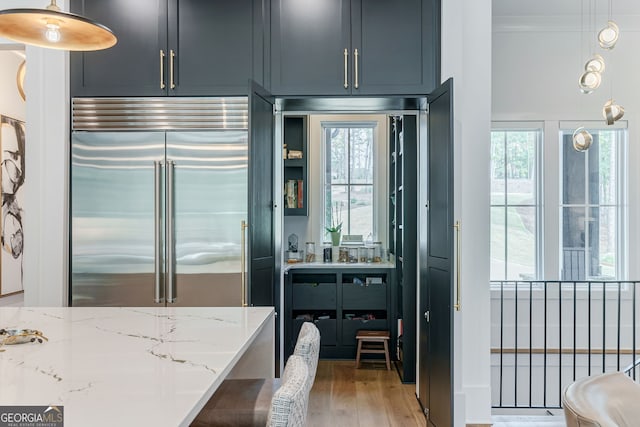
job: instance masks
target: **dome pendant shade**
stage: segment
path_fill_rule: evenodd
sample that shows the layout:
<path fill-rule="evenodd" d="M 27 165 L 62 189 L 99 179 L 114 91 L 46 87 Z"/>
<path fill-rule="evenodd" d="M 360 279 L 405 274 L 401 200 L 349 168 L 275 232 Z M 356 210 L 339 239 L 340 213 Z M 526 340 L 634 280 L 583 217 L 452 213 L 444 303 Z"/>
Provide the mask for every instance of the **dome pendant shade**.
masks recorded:
<path fill-rule="evenodd" d="M 34 46 L 63 50 L 80 51 L 92 51 L 110 48 L 116 44 L 117 39 L 110 29 L 100 24 L 82 16 L 60 11 L 53 1 L 47 9 L 14 9 L 0 10 L 0 36 L 15 41 Z"/>
<path fill-rule="evenodd" d="M 625 111 L 623 107 L 615 103 L 613 99 L 609 99 L 605 104 L 602 111 L 604 117 L 606 121 L 607 125 L 613 125 L 617 121 L 623 117 Z"/>
<path fill-rule="evenodd" d="M 614 21 L 609 20 L 607 23 L 607 26 L 600 30 L 598 34 L 598 41 L 601 47 L 605 49 L 609 50 L 614 48 L 618 40 L 619 36 L 619 28 Z"/>
<path fill-rule="evenodd" d="M 589 149 L 593 141 L 592 135 L 583 127 L 579 127 L 574 131 L 573 136 L 573 146 L 576 151 L 583 152 Z"/>

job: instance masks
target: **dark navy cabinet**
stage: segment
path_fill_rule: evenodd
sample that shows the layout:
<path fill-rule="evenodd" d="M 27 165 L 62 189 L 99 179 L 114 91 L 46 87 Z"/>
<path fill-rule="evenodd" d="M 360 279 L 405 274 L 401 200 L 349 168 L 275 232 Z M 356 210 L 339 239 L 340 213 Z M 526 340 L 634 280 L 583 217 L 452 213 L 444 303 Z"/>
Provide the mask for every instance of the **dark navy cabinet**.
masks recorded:
<path fill-rule="evenodd" d="M 285 274 L 284 311 L 284 337 L 285 358 L 292 354 L 302 324 L 306 321 L 313 322 L 321 332 L 321 358 L 356 358 L 356 333 L 360 330 L 389 330 L 393 338 L 397 335 L 396 325 L 393 321 L 394 280 L 392 268 L 366 267 L 356 267 L 347 265 L 333 264 L 329 267 L 316 266 L 311 264 L 298 268 L 291 268 Z"/>
<path fill-rule="evenodd" d="M 308 0 L 271 0 L 271 89 L 273 94 L 282 96 L 327 95 L 382 95 L 425 94 L 433 90 L 439 80 L 439 50 L 440 2 L 436 0 L 325 0 L 320 2 Z"/>
<path fill-rule="evenodd" d="M 118 43 L 111 49 L 93 52 L 71 52 L 71 96 L 166 96 L 247 95 L 249 78 L 264 84 L 265 40 L 268 40 L 268 20 L 264 14 L 263 0 L 138 0 L 134 1 L 116 0 L 71 0 L 71 11 L 90 17 L 112 29 L 118 38 Z"/>

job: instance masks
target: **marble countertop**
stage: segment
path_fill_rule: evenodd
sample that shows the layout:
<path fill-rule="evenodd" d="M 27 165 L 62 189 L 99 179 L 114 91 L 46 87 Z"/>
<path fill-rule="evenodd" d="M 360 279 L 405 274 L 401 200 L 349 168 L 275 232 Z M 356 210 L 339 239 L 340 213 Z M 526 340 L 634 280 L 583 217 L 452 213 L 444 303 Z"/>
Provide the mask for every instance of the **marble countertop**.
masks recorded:
<path fill-rule="evenodd" d="M 0 310 L 0 329 L 24 328 L 41 330 L 49 342 L 2 346 L 5 352 L 0 352 L 0 405 L 64 405 L 65 426 L 171 426 L 188 425 L 259 334 L 274 323 L 273 307 L 239 308 L 32 308 L 4 307 Z"/>

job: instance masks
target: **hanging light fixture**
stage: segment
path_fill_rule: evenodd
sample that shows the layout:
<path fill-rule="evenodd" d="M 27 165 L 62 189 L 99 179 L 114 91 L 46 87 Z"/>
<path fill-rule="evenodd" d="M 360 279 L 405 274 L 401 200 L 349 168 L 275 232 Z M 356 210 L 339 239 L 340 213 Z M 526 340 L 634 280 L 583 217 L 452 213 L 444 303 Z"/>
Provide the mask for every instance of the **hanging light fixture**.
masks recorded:
<path fill-rule="evenodd" d="M 601 82 L 601 76 L 600 72 L 595 71 L 591 70 L 587 70 L 580 76 L 579 81 L 579 87 L 582 93 L 587 94 L 591 93 L 600 86 Z"/>
<path fill-rule="evenodd" d="M 31 45 L 47 48 L 76 51 L 93 51 L 109 48 L 116 44 L 117 38 L 110 29 L 88 18 L 78 15 L 61 11 L 56 4 L 56 0 L 51 0 L 50 4 L 44 9 L 9 9 L 0 11 L 0 37 Z"/>
<path fill-rule="evenodd" d="M 598 41 L 600 46 L 604 49 L 610 50 L 614 48 L 618 40 L 619 36 L 619 28 L 617 24 L 613 21 L 609 20 L 604 28 L 599 31 L 598 36 Z"/>
<path fill-rule="evenodd" d="M 573 136 L 573 146 L 576 151 L 584 152 L 588 150 L 591 145 L 593 141 L 593 137 L 590 132 L 589 132 L 583 127 L 579 127 L 574 131 Z"/>
<path fill-rule="evenodd" d="M 625 111 L 623 107 L 615 103 L 615 102 L 612 98 L 607 101 L 603 107 L 602 114 L 606 121 L 607 125 L 611 125 L 623 117 Z"/>
<path fill-rule="evenodd" d="M 585 71 L 591 71 L 596 72 L 602 74 L 605 70 L 605 65 L 604 58 L 598 54 L 594 54 L 585 64 Z"/>

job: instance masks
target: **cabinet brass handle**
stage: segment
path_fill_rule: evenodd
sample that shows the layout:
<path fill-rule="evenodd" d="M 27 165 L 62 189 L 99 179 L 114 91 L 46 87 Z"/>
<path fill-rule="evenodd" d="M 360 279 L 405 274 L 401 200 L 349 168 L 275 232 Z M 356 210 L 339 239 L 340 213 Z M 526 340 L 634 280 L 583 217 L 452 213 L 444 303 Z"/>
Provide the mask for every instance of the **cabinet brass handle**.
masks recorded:
<path fill-rule="evenodd" d="M 170 50 L 170 88 L 174 90 L 176 86 L 174 80 L 174 59 L 176 55 L 175 54 L 174 50 Z"/>
<path fill-rule="evenodd" d="M 358 61 L 359 53 L 357 47 L 354 51 L 354 69 L 355 75 L 354 88 L 357 89 L 359 88 Z"/>
<path fill-rule="evenodd" d="M 160 50 L 160 87 L 161 89 L 165 89 L 164 74 L 164 62 L 165 54 L 163 50 Z"/>
<path fill-rule="evenodd" d="M 461 310 L 461 247 L 461 236 L 460 238 L 461 230 L 461 226 L 460 221 L 456 221 L 454 227 L 456 231 L 456 295 L 456 303 L 454 304 L 454 308 L 457 312 Z"/>
<path fill-rule="evenodd" d="M 344 58 L 344 88 L 348 90 L 348 50 L 345 48 L 343 52 Z"/>
<path fill-rule="evenodd" d="M 242 307 L 247 307 L 247 291 L 246 287 L 247 283 L 246 278 L 246 247 L 245 230 L 249 226 L 243 219 L 241 222 L 241 257 L 240 261 L 241 265 L 241 303 Z"/>

